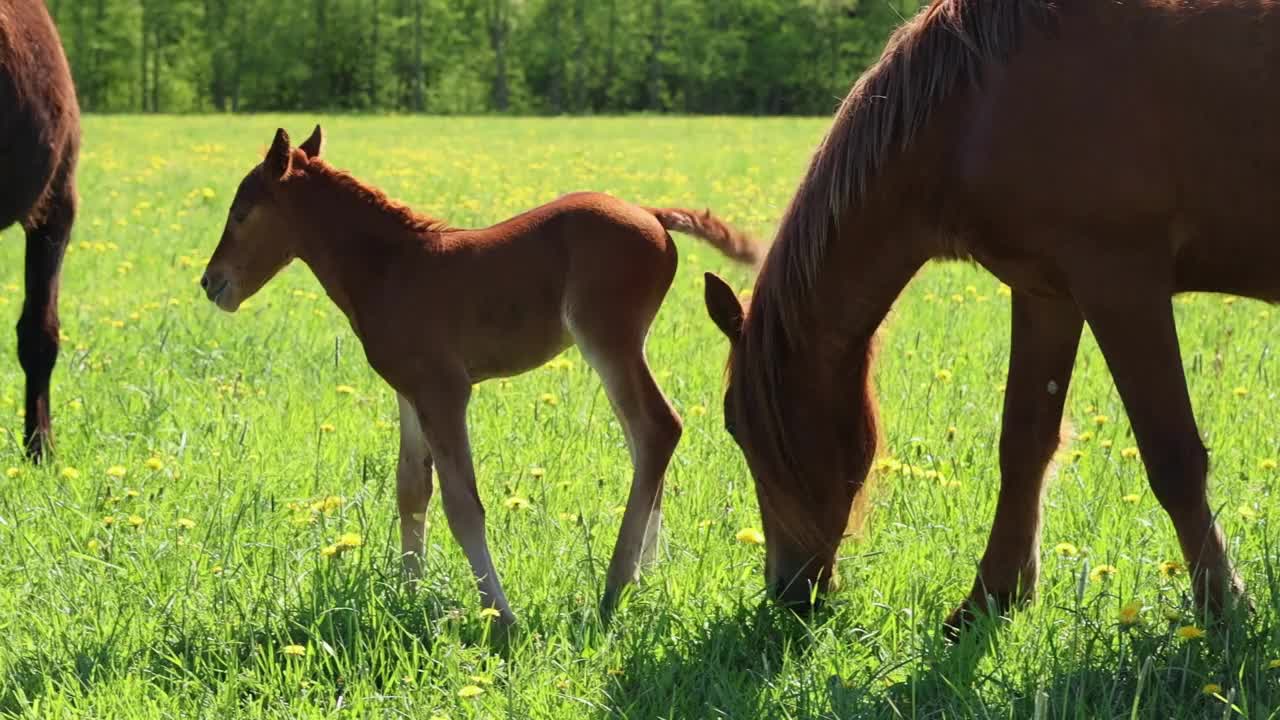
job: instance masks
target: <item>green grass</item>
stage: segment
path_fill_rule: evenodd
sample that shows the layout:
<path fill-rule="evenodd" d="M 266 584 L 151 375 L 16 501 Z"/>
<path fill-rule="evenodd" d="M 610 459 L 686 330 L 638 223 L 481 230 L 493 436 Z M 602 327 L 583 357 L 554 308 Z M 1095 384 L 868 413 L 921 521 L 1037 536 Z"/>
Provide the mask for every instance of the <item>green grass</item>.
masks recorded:
<path fill-rule="evenodd" d="M 760 525 L 750 478 L 739 453 L 721 429 L 720 392 L 726 344 L 702 311 L 700 272 L 714 268 L 745 289 L 751 278 L 691 238 L 680 238 L 681 269 L 649 339 L 650 362 L 687 424 L 669 475 L 662 557 L 606 630 L 593 617 L 631 473 L 621 434 L 596 379 L 571 350 L 572 369 L 548 368 L 479 388 L 471 408 L 472 442 L 493 552 L 522 628 L 506 652 L 491 651 L 468 568 L 433 502 L 426 585 L 415 593 L 400 586 L 393 472 L 398 439 L 394 396 L 367 366 L 356 339 L 304 266 L 290 267 L 237 315 L 227 316 L 202 299 L 196 281 L 219 237 L 231 193 L 282 124 L 303 138 L 316 118 L 117 118 L 88 118 L 80 188 L 84 203 L 62 289 L 65 347 L 53 382 L 58 459 L 43 468 L 24 466 L 16 439 L 23 379 L 7 332 L 0 367 L 0 468 L 12 467 L 0 498 L 0 713 L 47 717 L 780 718 L 1269 717 L 1280 704 L 1280 630 L 1276 622 L 1276 471 L 1260 464 L 1280 455 L 1273 341 L 1280 319 L 1259 303 L 1199 295 L 1177 305 L 1192 394 L 1213 462 L 1213 494 L 1238 564 L 1258 603 L 1258 615 L 1212 627 L 1203 640 L 1180 642 L 1172 630 L 1199 622 L 1189 608 L 1186 577 L 1162 578 L 1158 563 L 1179 558 L 1171 525 L 1149 492 L 1140 462 L 1121 453 L 1135 442 L 1097 346 L 1086 336 L 1067 408 L 1077 428 L 1095 435 L 1070 447 L 1047 494 L 1040 598 L 1031 608 L 951 649 L 942 641 L 939 622 L 968 589 L 993 514 L 1001 391 L 1007 359 L 1008 302 L 991 276 L 962 265 L 930 267 L 903 295 L 885 331 L 877 378 L 892 457 L 944 478 L 898 470 L 881 483 L 866 539 L 843 548 L 842 587 L 825 612 L 805 622 L 762 603 L 762 548 L 734 541 L 737 530 Z M 329 159 L 418 208 L 459 225 L 485 224 L 574 189 L 600 189 L 643 203 L 707 206 L 763 236 L 771 231 L 827 121 L 698 119 L 512 120 L 338 118 L 326 123 Z M 0 307 L 16 321 L 23 247 L 14 228 L 0 247 Z M 331 561 L 320 550 L 348 531 L 361 534 L 364 546 Z M 1134 599 L 1146 604 L 1141 626 L 1122 631 L 1116 611 Z M 326 514 L 307 505 L 330 495 L 344 498 Z M 1089 581 L 1091 567 L 1115 565 L 1109 580 Z M 533 507 L 509 511 L 502 501 L 518 494 Z M 1201 691 L 1212 681 L 1235 706 Z M 1080 548 L 1075 558 L 1054 552 L 1063 541 Z"/>

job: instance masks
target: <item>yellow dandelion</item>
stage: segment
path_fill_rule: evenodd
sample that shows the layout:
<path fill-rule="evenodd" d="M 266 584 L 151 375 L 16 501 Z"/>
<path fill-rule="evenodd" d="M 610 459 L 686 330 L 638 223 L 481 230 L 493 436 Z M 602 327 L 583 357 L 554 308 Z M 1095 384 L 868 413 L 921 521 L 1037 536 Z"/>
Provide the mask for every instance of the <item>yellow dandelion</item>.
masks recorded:
<path fill-rule="evenodd" d="M 1079 553 L 1078 548 L 1073 544 L 1069 542 L 1061 542 L 1056 545 L 1054 549 L 1057 554 L 1064 557 L 1076 557 Z"/>
<path fill-rule="evenodd" d="M 351 395 L 355 393 L 355 388 L 349 385 L 341 384 L 337 385 L 335 389 L 338 394 L 343 395 Z"/>
<path fill-rule="evenodd" d="M 1167 578 L 1171 578 L 1179 576 L 1184 573 L 1185 567 L 1181 562 L 1175 561 L 1162 561 L 1158 566 L 1161 576 Z"/>
<path fill-rule="evenodd" d="M 1123 625 L 1130 626 L 1138 624 L 1141 620 L 1140 616 L 1143 606 L 1141 602 L 1137 601 L 1132 601 L 1122 606 L 1118 613 L 1118 620 Z"/>
<path fill-rule="evenodd" d="M 1126 447 L 1121 450 L 1121 456 L 1126 459 L 1134 459 L 1139 456 L 1139 452 L 1138 448 L 1134 447 Z"/>
<path fill-rule="evenodd" d="M 348 532 L 341 535 L 337 540 L 336 545 L 341 548 L 348 549 L 356 548 L 362 546 L 363 540 L 360 534 L 352 532 Z"/>
<path fill-rule="evenodd" d="M 707 411 L 704 405 L 696 404 L 689 407 L 689 414 L 694 417 L 701 417 L 706 415 Z"/>
<path fill-rule="evenodd" d="M 556 406 L 559 402 L 558 398 L 555 394 L 549 393 L 543 393 L 540 397 L 540 402 L 550 406 Z"/>
<path fill-rule="evenodd" d="M 1248 395 L 1248 389 L 1243 386 L 1237 386 L 1232 391 L 1234 396 L 1238 398 L 1242 398 Z"/>
<path fill-rule="evenodd" d="M 220 565 L 215 565 L 210 568 L 210 573 L 214 575 L 221 575 L 223 572 L 223 567 Z"/>
<path fill-rule="evenodd" d="M 1274 458 L 1267 458 L 1260 461 L 1259 466 L 1260 470 L 1276 470 L 1278 465 L 1277 462 Z"/>
<path fill-rule="evenodd" d="M 1193 625 L 1187 625 L 1178 628 L 1174 633 L 1180 640 L 1189 641 L 1199 639 L 1205 637 L 1205 631 L 1202 629 Z"/>
<path fill-rule="evenodd" d="M 523 497 L 517 496 L 513 496 L 504 500 L 503 504 L 506 509 L 511 510 L 523 510 L 528 509 L 531 505 L 530 501 Z"/>
<path fill-rule="evenodd" d="M 332 544 L 321 548 L 320 555 L 325 558 L 331 558 L 336 556 L 340 550 L 336 544 Z"/>
<path fill-rule="evenodd" d="M 158 456 L 152 456 L 145 461 L 145 465 L 149 470 L 157 471 L 164 468 L 164 463 Z"/>
<path fill-rule="evenodd" d="M 129 488 L 125 490 L 125 496 L 129 498 L 135 498 L 140 496 L 140 492 L 135 489 Z"/>
<path fill-rule="evenodd" d="M 1109 578 L 1117 572 L 1117 567 L 1107 564 L 1100 564 L 1092 569 L 1090 573 L 1090 580 L 1094 582 L 1099 582 Z"/>
<path fill-rule="evenodd" d="M 735 538 L 738 542 L 751 545 L 762 545 L 766 542 L 764 536 L 759 530 L 752 528 L 743 528 L 736 533 Z"/>
<path fill-rule="evenodd" d="M 1077 435 L 1077 439 L 1081 442 L 1088 442 L 1093 439 L 1094 433 L 1090 431 L 1086 431 Z"/>
<path fill-rule="evenodd" d="M 946 430 L 946 435 L 948 439 L 954 439 L 958 431 L 957 426 L 951 425 Z"/>
<path fill-rule="evenodd" d="M 483 688 L 473 684 L 469 684 L 461 688 L 457 693 L 460 698 L 467 699 L 472 699 L 482 695 L 485 691 Z"/>
<path fill-rule="evenodd" d="M 102 518 L 102 524 L 107 527 L 112 526 L 115 522 L 115 516 L 106 516 Z"/>
<path fill-rule="evenodd" d="M 1109 422 L 1109 416 L 1099 414 L 1094 416 L 1093 421 L 1095 425 L 1099 427 L 1103 426 Z"/>
<path fill-rule="evenodd" d="M 287 645 L 282 648 L 283 653 L 287 656 L 295 656 L 299 657 L 307 655 L 307 649 L 305 646 L 292 644 L 291 645 Z"/>
<path fill-rule="evenodd" d="M 21 470 L 16 467 L 8 467 L 5 472 L 6 476 L 11 479 L 16 478 L 21 475 Z"/>
<path fill-rule="evenodd" d="M 344 496 L 328 496 L 319 502 L 321 512 L 328 514 L 341 507 L 345 500 Z"/>
<path fill-rule="evenodd" d="M 335 426 L 329 423 L 322 423 L 319 428 L 321 432 L 326 433 L 332 433 L 336 430 Z"/>
<path fill-rule="evenodd" d="M 115 465 L 110 467 L 105 471 L 108 476 L 119 479 L 124 477 L 127 473 L 127 469 L 123 466 Z"/>
<path fill-rule="evenodd" d="M 1102 440 L 1099 445 L 1104 449 L 1110 449 L 1113 445 L 1113 441 L 1109 440 Z"/>
<path fill-rule="evenodd" d="M 91 539 L 86 543 L 86 548 L 91 552 L 96 553 L 100 548 L 100 542 L 96 539 Z"/>
<path fill-rule="evenodd" d="M 1222 687 L 1216 683 L 1208 683 L 1203 686 L 1202 691 L 1205 694 L 1213 696 L 1216 695 L 1220 695 L 1222 691 Z"/>
<path fill-rule="evenodd" d="M 578 514 L 566 512 L 562 512 L 558 514 L 559 519 L 563 522 L 572 523 L 576 523 L 578 520 Z"/>
<path fill-rule="evenodd" d="M 936 371 L 935 377 L 938 381 L 945 382 L 951 381 L 953 377 L 952 371 L 944 368 Z"/>
<path fill-rule="evenodd" d="M 128 517 L 128 521 L 129 525 L 136 528 L 141 526 L 145 523 L 145 519 L 138 515 L 135 514 Z"/>
<path fill-rule="evenodd" d="M 1120 499 L 1124 502 L 1130 504 L 1137 504 L 1140 500 L 1140 496 L 1136 494 L 1126 494 Z"/>
<path fill-rule="evenodd" d="M 61 475 L 64 479 L 75 480 L 80 477 L 80 471 L 73 467 L 66 467 L 61 471 Z"/>
<path fill-rule="evenodd" d="M 195 528 L 196 524 L 194 520 L 183 517 L 176 520 L 176 527 L 183 530 L 190 530 Z"/>
<path fill-rule="evenodd" d="M 530 475 L 535 478 L 540 478 L 545 476 L 545 469 L 541 467 L 532 467 L 529 471 Z"/>
<path fill-rule="evenodd" d="M 485 608 L 480 611 L 479 616 L 482 620 L 490 620 L 499 618 L 501 614 L 500 611 L 494 608 Z"/>

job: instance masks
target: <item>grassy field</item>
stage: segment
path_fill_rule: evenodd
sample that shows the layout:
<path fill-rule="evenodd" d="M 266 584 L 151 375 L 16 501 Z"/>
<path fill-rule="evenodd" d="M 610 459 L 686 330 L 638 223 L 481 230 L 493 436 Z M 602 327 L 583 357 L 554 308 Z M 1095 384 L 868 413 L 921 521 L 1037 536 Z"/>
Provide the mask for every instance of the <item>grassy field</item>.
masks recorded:
<path fill-rule="evenodd" d="M 720 393 L 726 344 L 702 311 L 701 272 L 714 268 L 745 289 L 751 278 L 691 238 L 680 238 L 680 273 L 650 336 L 649 359 L 687 426 L 669 475 L 662 557 L 607 629 L 593 615 L 631 473 L 624 444 L 597 380 L 576 352 L 526 376 L 480 386 L 471 408 L 472 439 L 495 557 L 522 628 L 506 652 L 491 650 L 469 571 L 433 502 L 426 586 L 414 594 L 400 586 L 393 474 L 398 440 L 395 398 L 367 366 L 354 335 L 305 267 L 293 265 L 234 317 L 218 312 L 199 292 L 197 280 L 218 239 L 233 190 L 282 124 L 304 138 L 317 118 L 89 118 L 81 174 L 82 214 L 67 261 L 62 303 L 65 343 L 53 386 L 58 458 L 41 469 L 23 464 L 17 438 L 23 382 L 10 333 L 0 334 L 0 470 L 7 468 L 0 512 L 0 713 L 39 717 L 738 718 L 918 718 L 1271 717 L 1280 700 L 1280 652 L 1275 565 L 1280 408 L 1272 350 L 1280 315 L 1258 303 L 1205 296 L 1181 298 L 1177 308 L 1192 392 L 1214 466 L 1213 499 L 1259 611 L 1255 617 L 1207 628 L 1187 606 L 1188 586 L 1171 526 L 1148 490 L 1128 423 L 1096 345 L 1086 336 L 1067 410 L 1076 430 L 1047 496 L 1040 599 L 1008 623 L 948 648 L 939 622 L 967 590 L 991 520 L 998 481 L 997 435 L 1007 353 L 1008 299 L 991 276 L 960 265 L 931 267 L 909 288 L 886 326 L 878 378 L 889 444 L 867 536 L 844 546 L 840 590 L 822 615 L 803 621 L 762 603 L 762 548 L 734 538 L 760 523 L 748 472 L 720 423 Z M 513 120 L 336 118 L 326 121 L 329 159 L 422 210 L 464 226 L 489 223 L 568 191 L 595 188 L 648 204 L 707 206 L 767 237 L 797 182 L 825 120 Z M 17 321 L 23 251 L 20 233 L 10 228 L 0 249 L 0 309 Z M 330 558 L 321 552 L 349 532 L 361 546 Z M 1122 624 L 1120 610 L 1137 602 L 1137 624 Z M 1206 628 L 1202 639 L 1181 639 L 1187 626 Z"/>

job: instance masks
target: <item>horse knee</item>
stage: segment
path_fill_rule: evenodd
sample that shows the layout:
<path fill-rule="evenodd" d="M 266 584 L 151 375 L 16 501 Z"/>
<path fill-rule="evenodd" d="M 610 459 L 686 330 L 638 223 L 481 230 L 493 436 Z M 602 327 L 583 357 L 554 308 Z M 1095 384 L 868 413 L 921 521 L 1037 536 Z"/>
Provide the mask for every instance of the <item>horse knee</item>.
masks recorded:
<path fill-rule="evenodd" d="M 1208 452 L 1198 439 L 1194 442 L 1176 444 L 1152 453 L 1144 458 L 1150 486 L 1160 505 L 1172 515 L 1197 509 L 1204 504 L 1207 484 Z"/>
<path fill-rule="evenodd" d="M 1020 476 L 1030 473 L 1043 472 L 1062 442 L 1060 426 L 1054 425 L 1042 430 L 1034 427 L 1029 430 L 1017 432 L 1004 431 L 1000 437 L 999 458 L 1002 475 L 1006 477 Z"/>
<path fill-rule="evenodd" d="M 683 422 L 673 409 L 663 403 L 664 409 L 655 415 L 646 439 L 646 450 L 660 457 L 669 458 L 673 453 L 683 435 Z"/>

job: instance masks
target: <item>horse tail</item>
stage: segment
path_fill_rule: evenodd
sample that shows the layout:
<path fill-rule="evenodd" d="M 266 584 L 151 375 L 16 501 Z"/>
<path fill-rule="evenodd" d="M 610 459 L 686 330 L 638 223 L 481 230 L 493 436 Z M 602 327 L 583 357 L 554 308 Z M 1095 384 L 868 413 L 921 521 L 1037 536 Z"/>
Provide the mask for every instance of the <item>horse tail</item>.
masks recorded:
<path fill-rule="evenodd" d="M 753 238 L 729 225 L 712 214 L 709 209 L 701 212 L 678 208 L 643 208 L 652 214 L 666 229 L 698 237 L 714 246 L 728 257 L 743 264 L 757 265 L 763 256 L 762 248 Z"/>

